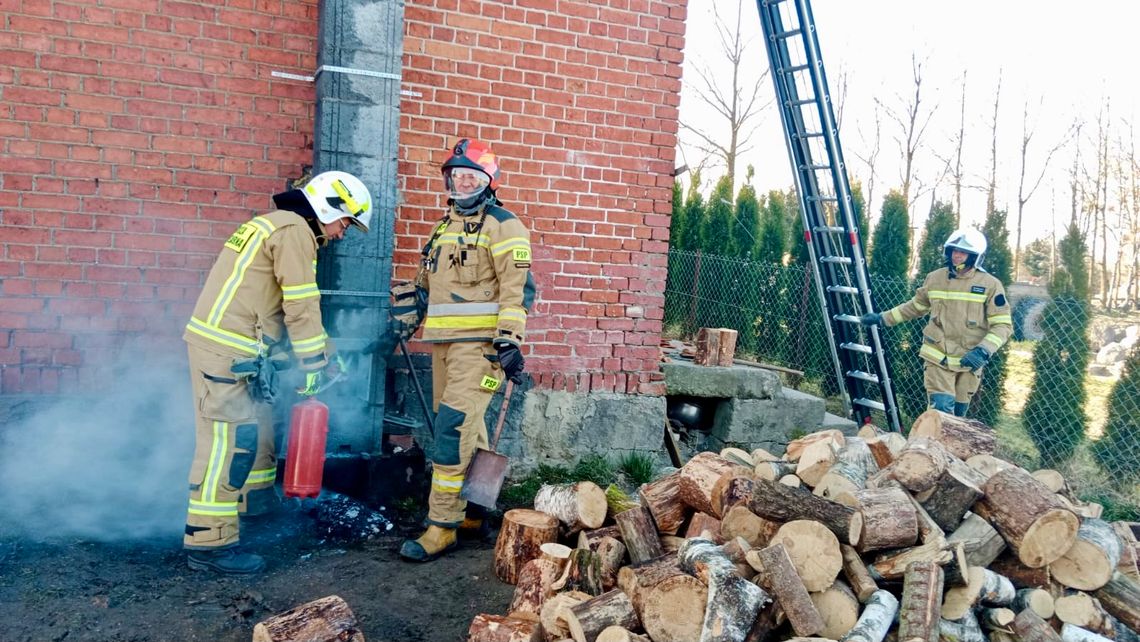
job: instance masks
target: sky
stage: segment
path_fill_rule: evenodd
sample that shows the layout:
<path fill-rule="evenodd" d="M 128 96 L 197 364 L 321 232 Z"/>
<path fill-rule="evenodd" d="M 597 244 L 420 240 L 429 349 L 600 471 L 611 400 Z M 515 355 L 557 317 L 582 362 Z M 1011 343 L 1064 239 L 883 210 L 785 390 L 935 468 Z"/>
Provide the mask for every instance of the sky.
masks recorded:
<path fill-rule="evenodd" d="M 903 114 L 913 93 L 912 54 L 923 64 L 922 102 L 936 110 L 919 149 L 917 177 L 930 185 L 945 163 L 935 157 L 952 155 L 961 116 L 962 76 L 966 72 L 966 124 L 964 160 L 968 183 L 980 186 L 989 171 L 993 101 L 1000 73 L 1001 89 L 998 122 L 998 206 L 1010 211 L 1011 226 L 1016 214 L 1023 113 L 1027 103 L 1034 136 L 1029 148 L 1028 176 L 1036 178 L 1050 149 L 1063 140 L 1076 117 L 1083 119 L 1085 155 L 1094 143 L 1098 111 L 1107 100 L 1116 136 L 1130 137 L 1128 128 L 1137 104 L 1135 25 L 1140 23 L 1140 3 L 1100 0 L 1079 3 L 959 0 L 954 2 L 815 0 L 812 5 L 823 62 L 835 101 L 840 99 L 840 79 L 846 80 L 840 138 L 846 161 L 856 178 L 865 183 L 870 169 L 860 158 L 868 155 L 874 144 L 875 100 L 894 103 Z M 714 3 L 723 20 L 735 23 L 737 0 L 692 0 L 689 5 L 680 115 L 683 124 L 715 122 L 718 117 L 700 102 L 697 65 L 710 70 L 727 84 L 731 67 L 721 51 L 713 17 Z M 737 189 L 749 163 L 757 169 L 754 183 L 761 193 L 793 185 L 778 112 L 770 105 L 753 121 L 752 150 L 744 155 L 737 169 Z M 1070 215 L 1068 177 L 1076 147 L 1070 143 L 1054 155 L 1043 182 L 1025 208 L 1024 242 L 1051 234 L 1055 219 L 1063 227 Z M 872 216 L 876 221 L 884 193 L 902 184 L 901 153 L 895 139 L 903 131 L 883 115 Z M 753 84 L 769 64 L 760 37 L 760 22 L 754 1 L 744 0 L 741 29 L 749 46 L 741 76 Z M 933 194 L 929 191 L 913 200 L 912 225 L 922 226 L 933 195 L 946 202 L 953 199 L 953 185 L 947 178 Z M 985 193 L 976 189 L 963 193 L 963 224 L 980 224 L 984 215 Z M 677 163 L 694 167 L 703 159 L 693 135 L 682 129 Z M 771 79 L 762 77 L 762 98 L 775 98 Z M 705 171 L 706 178 L 723 176 L 723 168 Z"/>

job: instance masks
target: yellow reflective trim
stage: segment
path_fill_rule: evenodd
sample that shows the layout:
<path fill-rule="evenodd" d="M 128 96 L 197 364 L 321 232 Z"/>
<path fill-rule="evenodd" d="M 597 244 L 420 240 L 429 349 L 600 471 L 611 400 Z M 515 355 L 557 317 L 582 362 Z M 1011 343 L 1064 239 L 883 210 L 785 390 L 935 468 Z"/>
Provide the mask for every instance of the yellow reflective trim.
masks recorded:
<path fill-rule="evenodd" d="M 252 355 L 258 355 L 258 343 L 255 339 L 224 330 L 192 317 L 186 328 L 189 331 L 212 341 L 220 345 L 231 347 Z"/>
<path fill-rule="evenodd" d="M 282 286 L 283 299 L 287 301 L 296 300 L 314 297 L 320 294 L 317 284 L 315 282 L 306 284 L 290 286 Z"/>
<path fill-rule="evenodd" d="M 433 490 L 445 493 L 460 493 L 465 477 L 464 475 L 446 475 L 433 472 L 432 483 Z"/>
<path fill-rule="evenodd" d="M 462 483 L 457 486 L 447 485 L 442 485 L 433 483 L 431 488 L 435 491 L 442 493 L 453 494 L 457 494 L 461 492 L 462 488 Z"/>
<path fill-rule="evenodd" d="M 988 333 L 983 340 L 989 342 L 996 347 L 995 349 L 1000 347 L 1003 343 L 1002 338 L 992 333 Z"/>
<path fill-rule="evenodd" d="M 324 349 L 328 337 L 327 333 L 323 332 L 315 337 L 314 337 L 293 342 L 293 348 L 295 352 L 311 352 Z"/>
<path fill-rule="evenodd" d="M 1003 315 L 995 315 L 988 317 L 988 321 L 990 325 L 1002 325 L 1000 324 L 1012 325 L 1012 317 L 1008 313 Z"/>
<path fill-rule="evenodd" d="M 272 468 L 268 469 L 258 470 L 251 471 L 246 480 L 247 485 L 252 484 L 267 483 L 275 481 L 276 477 L 276 468 Z"/>
<path fill-rule="evenodd" d="M 210 502 L 190 500 L 189 504 L 188 513 L 197 515 L 212 516 L 227 516 L 238 517 L 238 502 L 234 501 L 230 502 Z"/>
<path fill-rule="evenodd" d="M 474 237 L 468 234 L 456 233 L 444 233 L 436 241 L 435 245 L 470 245 L 486 247 L 490 248 L 490 240 L 488 235 L 484 234 L 480 234 Z"/>
<path fill-rule="evenodd" d="M 223 284 L 207 318 L 208 323 L 215 325 L 219 324 L 235 295 L 238 288 L 244 279 L 245 272 L 247 271 L 263 241 L 275 230 L 274 226 L 262 217 L 256 217 L 246 224 L 255 227 L 259 233 L 253 239 L 251 244 L 243 243 L 243 249 L 229 276 Z"/>
<path fill-rule="evenodd" d="M 430 317 L 425 320 L 425 328 L 450 329 L 492 328 L 497 325 L 498 315 L 477 315 L 479 316 L 447 317 Z"/>
<path fill-rule="evenodd" d="M 526 238 L 522 237 L 514 237 L 491 246 L 492 256 L 500 256 L 517 248 L 521 250 L 525 249 L 527 258 L 529 258 L 530 244 Z"/>
<path fill-rule="evenodd" d="M 223 465 L 227 455 L 229 426 L 228 422 L 213 421 L 213 434 L 210 457 L 208 461 L 203 483 L 202 495 L 203 501 L 211 503 L 216 500 L 217 490 L 221 475 Z"/>
<path fill-rule="evenodd" d="M 500 321 L 505 320 L 516 321 L 525 323 L 527 319 L 527 315 L 525 311 L 505 310 L 499 312 L 498 318 Z"/>
<path fill-rule="evenodd" d="M 951 356 L 946 354 L 940 350 L 928 344 L 924 344 L 920 349 L 920 355 L 931 357 L 941 364 L 944 360 L 946 365 L 953 366 L 960 366 L 960 358 Z"/>
<path fill-rule="evenodd" d="M 930 306 L 923 304 L 914 299 L 913 303 L 914 307 L 921 311 L 925 311 L 930 309 Z"/>
<path fill-rule="evenodd" d="M 956 300 L 983 303 L 986 301 L 986 295 L 973 293 L 948 291 L 943 291 L 933 290 L 928 292 L 928 298 L 936 300 Z"/>
<path fill-rule="evenodd" d="M 904 321 L 901 311 L 897 308 L 891 308 L 890 313 L 892 318 L 896 324 L 901 323 Z"/>
<path fill-rule="evenodd" d="M 433 473 L 433 480 L 450 481 L 455 481 L 462 482 L 465 478 L 465 474 L 452 475 L 448 475 L 440 473 Z"/>

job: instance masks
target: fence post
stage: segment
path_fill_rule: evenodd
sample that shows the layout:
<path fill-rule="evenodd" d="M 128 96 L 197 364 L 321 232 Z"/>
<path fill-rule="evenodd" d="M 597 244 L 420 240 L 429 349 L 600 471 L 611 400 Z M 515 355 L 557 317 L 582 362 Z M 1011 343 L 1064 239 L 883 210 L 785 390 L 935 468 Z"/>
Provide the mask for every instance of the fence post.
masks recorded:
<path fill-rule="evenodd" d="M 699 279 L 700 273 L 702 252 L 698 248 L 696 255 L 694 274 L 691 290 L 690 321 L 690 332 L 695 332 L 697 328 L 697 298 L 699 295 Z"/>

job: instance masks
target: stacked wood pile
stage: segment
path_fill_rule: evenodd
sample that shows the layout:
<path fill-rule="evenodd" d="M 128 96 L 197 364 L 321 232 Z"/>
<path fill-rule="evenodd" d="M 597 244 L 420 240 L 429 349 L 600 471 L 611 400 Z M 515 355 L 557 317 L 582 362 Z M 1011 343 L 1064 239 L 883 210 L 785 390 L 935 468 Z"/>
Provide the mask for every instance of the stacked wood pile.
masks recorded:
<path fill-rule="evenodd" d="M 469 630 L 469 642 L 615 642 L 735 642 L 840 640 L 844 642 L 1140 642 L 1140 546 L 1128 524 L 1102 521 L 1100 506 L 1076 500 L 1059 474 L 1046 470 L 1030 472 L 995 457 L 993 431 L 977 422 L 929 410 L 917 419 L 907 438 L 866 426 L 856 437 L 825 429 L 791 442 L 782 457 L 736 449 L 698 454 L 680 468 L 640 488 L 634 503 L 615 501 L 589 482 L 542 489 L 534 508 L 507 512 L 496 548 L 495 570 L 500 578 L 518 584 L 506 615 L 477 615 Z"/>

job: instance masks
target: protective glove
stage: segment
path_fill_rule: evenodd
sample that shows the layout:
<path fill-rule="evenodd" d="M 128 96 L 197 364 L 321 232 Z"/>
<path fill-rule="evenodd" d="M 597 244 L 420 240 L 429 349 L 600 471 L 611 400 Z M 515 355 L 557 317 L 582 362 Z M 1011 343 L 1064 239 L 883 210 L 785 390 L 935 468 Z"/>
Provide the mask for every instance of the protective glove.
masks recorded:
<path fill-rule="evenodd" d="M 884 326 L 883 317 L 881 313 L 872 313 L 874 312 L 865 314 L 861 317 L 860 321 L 863 325 L 870 326 Z"/>
<path fill-rule="evenodd" d="M 985 366 L 990 359 L 991 355 L 988 350 L 979 345 L 967 352 L 960 360 L 961 365 L 968 368 L 972 371 L 975 372 Z"/>
<path fill-rule="evenodd" d="M 298 394 L 305 396 L 312 396 L 319 393 L 348 374 L 348 364 L 338 352 L 330 357 L 325 367 L 321 370 L 306 372 L 305 385 L 297 390 Z"/>
<path fill-rule="evenodd" d="M 305 383 L 303 387 L 297 389 L 297 393 L 303 396 L 310 397 L 319 393 L 324 383 L 324 375 L 322 370 L 308 371 L 305 376 Z"/>
<path fill-rule="evenodd" d="M 498 354 L 499 363 L 508 379 L 517 384 L 521 384 L 523 380 L 523 373 L 525 365 L 525 361 L 518 346 L 510 342 L 502 341 L 493 344 Z"/>

